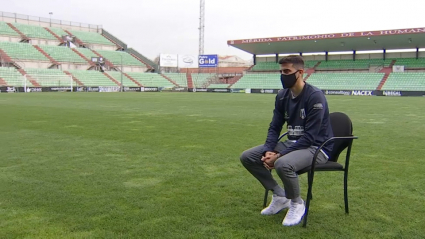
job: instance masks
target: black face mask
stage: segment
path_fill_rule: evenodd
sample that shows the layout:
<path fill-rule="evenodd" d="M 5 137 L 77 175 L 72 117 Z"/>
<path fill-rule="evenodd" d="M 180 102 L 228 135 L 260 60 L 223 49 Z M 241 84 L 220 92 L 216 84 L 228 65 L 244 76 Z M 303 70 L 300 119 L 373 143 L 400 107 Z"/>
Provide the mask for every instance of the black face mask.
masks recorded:
<path fill-rule="evenodd" d="M 287 88 L 292 88 L 295 84 L 297 80 L 296 73 L 299 71 L 297 71 L 293 73 L 288 75 L 281 74 L 281 82 L 284 89 Z"/>

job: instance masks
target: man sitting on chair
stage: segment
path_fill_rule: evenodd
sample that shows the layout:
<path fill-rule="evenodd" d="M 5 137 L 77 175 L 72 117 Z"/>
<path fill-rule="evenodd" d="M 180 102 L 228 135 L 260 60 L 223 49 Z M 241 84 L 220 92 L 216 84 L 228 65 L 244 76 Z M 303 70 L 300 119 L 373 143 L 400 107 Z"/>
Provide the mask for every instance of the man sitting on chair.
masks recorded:
<path fill-rule="evenodd" d="M 310 166 L 317 148 L 325 141 L 333 136 L 332 129 L 330 124 L 328 104 L 323 92 L 319 89 L 303 81 L 304 65 L 303 57 L 296 55 L 292 55 L 282 58 L 279 62 L 281 70 L 281 81 L 284 89 L 279 91 L 276 97 L 272 120 L 269 127 L 265 144 L 247 150 L 243 152 L 240 159 L 244 167 L 263 185 L 265 189 L 273 191 L 272 202 L 260 212 L 264 215 L 270 215 L 275 214 L 285 208 L 289 209 L 282 223 L 285 227 L 298 224 L 303 218 L 305 211 L 304 201 L 300 198 L 300 189 L 297 171 Z M 327 162 L 329 154 L 332 150 L 333 144 L 329 143 L 319 152 L 316 163 L 322 164 Z M 287 123 L 287 140 L 283 142 L 278 142 L 279 135 L 285 122 Z M 283 190 L 274 179 L 270 170 L 274 168 L 283 183 Z"/>

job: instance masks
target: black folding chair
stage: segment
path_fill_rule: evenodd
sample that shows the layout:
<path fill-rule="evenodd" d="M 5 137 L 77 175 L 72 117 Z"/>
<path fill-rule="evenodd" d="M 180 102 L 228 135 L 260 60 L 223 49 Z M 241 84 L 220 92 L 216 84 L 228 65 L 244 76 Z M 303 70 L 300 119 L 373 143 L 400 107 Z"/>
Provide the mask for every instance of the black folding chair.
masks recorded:
<path fill-rule="evenodd" d="M 348 201 L 347 182 L 349 163 L 353 139 L 357 139 L 358 137 L 352 135 L 353 129 L 351 120 L 346 114 L 339 112 L 334 112 L 329 115 L 334 136 L 323 143 L 316 151 L 313 157 L 311 166 L 305 168 L 297 172 L 298 175 L 308 173 L 308 189 L 303 226 L 306 227 L 310 203 L 312 196 L 312 190 L 314 174 L 317 171 L 339 171 L 344 172 L 344 192 L 345 212 L 349 214 Z M 333 149 L 329 156 L 329 160 L 324 164 L 316 164 L 316 159 L 321 149 L 330 141 L 334 142 Z M 342 165 L 337 162 L 339 155 L 347 148 L 345 166 Z M 268 190 L 266 188 L 263 207 L 266 207 L 268 194 Z M 287 133 L 287 132 L 279 137 L 279 142 Z"/>

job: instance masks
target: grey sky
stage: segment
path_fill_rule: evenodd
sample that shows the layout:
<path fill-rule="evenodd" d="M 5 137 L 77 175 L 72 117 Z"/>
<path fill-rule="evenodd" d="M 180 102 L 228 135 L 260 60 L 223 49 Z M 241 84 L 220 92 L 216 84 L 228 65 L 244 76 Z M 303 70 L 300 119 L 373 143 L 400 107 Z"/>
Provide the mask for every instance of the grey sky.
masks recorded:
<path fill-rule="evenodd" d="M 205 41 L 205 54 L 236 55 L 248 60 L 252 56 L 234 48 L 227 46 L 227 40 L 236 39 L 269 37 L 357 31 L 425 27 L 423 19 L 423 10 L 425 6 L 425 0 L 358 0 L 354 1 L 340 0 L 296 0 L 292 1 L 282 0 L 206 0 Z M 152 59 L 161 53 L 182 54 L 198 54 L 199 0 L 123 0 L 119 1 L 97 0 L 37 0 L 0 0 L 1 11 L 17 13 L 48 18 L 49 12 L 53 12 L 53 18 L 63 20 L 102 25 L 108 31 L 143 54 Z"/>

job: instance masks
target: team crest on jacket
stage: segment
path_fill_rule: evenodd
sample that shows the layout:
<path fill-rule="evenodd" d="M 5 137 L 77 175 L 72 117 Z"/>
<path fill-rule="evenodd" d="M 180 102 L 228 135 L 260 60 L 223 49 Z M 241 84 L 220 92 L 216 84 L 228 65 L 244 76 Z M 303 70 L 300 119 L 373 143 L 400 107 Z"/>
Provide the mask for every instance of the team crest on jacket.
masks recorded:
<path fill-rule="evenodd" d="M 303 107 L 300 111 L 300 117 L 301 119 L 305 119 L 306 115 L 305 110 Z"/>

